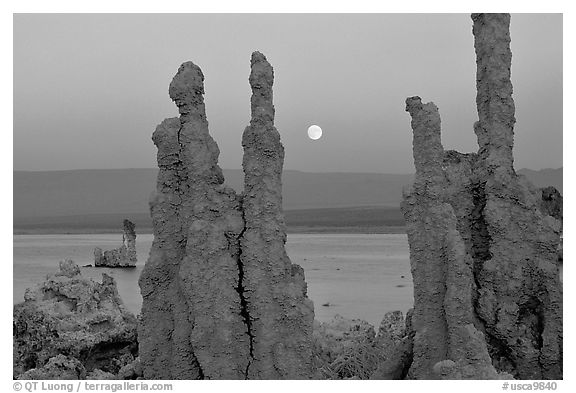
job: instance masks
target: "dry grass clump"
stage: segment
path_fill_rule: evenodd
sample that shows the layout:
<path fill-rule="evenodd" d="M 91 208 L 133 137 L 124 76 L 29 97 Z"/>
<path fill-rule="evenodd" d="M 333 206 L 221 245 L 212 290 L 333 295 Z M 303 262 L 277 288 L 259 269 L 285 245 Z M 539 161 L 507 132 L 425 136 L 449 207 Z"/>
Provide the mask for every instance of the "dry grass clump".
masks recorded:
<path fill-rule="evenodd" d="M 320 370 L 326 379 L 369 379 L 371 375 L 382 360 L 382 351 L 377 348 L 373 340 L 365 339 L 366 340 L 356 341 L 351 345 L 346 347 L 336 358 L 333 362 L 320 368 Z"/>

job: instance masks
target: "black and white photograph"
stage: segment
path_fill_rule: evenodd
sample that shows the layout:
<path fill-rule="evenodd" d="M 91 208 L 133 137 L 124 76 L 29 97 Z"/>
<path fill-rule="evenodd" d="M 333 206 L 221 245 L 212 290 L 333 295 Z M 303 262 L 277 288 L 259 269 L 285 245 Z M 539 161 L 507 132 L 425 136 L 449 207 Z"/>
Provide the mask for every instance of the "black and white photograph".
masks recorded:
<path fill-rule="evenodd" d="M 305 12 L 235 11 L 100 12 L 12 11 L 12 182 L 12 248 L 12 346 L 12 377 L 6 391 L 108 391 L 213 389 L 194 380 L 359 380 L 349 387 L 379 390 L 407 387 L 411 380 L 474 380 L 487 390 L 562 390 L 564 380 L 563 237 L 563 96 L 564 26 L 568 23 L 561 7 L 555 12 L 335 12 L 329 9 Z M 469 11 L 485 11 L 480 2 Z"/>

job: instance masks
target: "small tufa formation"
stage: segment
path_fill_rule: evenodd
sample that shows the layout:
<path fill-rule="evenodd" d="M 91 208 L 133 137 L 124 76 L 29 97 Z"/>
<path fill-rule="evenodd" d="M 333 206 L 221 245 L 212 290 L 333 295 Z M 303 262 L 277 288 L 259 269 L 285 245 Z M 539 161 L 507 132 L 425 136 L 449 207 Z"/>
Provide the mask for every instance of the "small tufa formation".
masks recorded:
<path fill-rule="evenodd" d="M 119 248 L 102 252 L 102 248 L 96 247 L 94 250 L 94 255 L 95 267 L 135 267 L 137 262 L 136 249 L 136 241 L 135 224 L 126 219 L 123 222 L 123 239 L 122 244 Z"/>
<path fill-rule="evenodd" d="M 126 310 L 118 294 L 114 279 L 103 273 L 102 284 L 82 277 L 78 266 L 71 260 L 60 262 L 59 272 L 48 276 L 45 282 L 32 289 L 28 289 L 25 294 L 25 301 L 15 305 L 13 310 L 14 376 L 23 379 L 84 379 L 86 374 L 97 370 L 112 374 L 118 373 L 122 367 L 133 361 L 138 349 L 137 338 L 137 322 L 135 317 Z"/>
<path fill-rule="evenodd" d="M 261 52 L 252 54 L 250 83 L 252 90 L 252 120 L 243 137 L 245 182 L 245 194 L 239 195 L 226 185 L 218 163 L 219 149 L 209 133 L 204 104 L 204 77 L 199 67 L 190 62 L 183 63 L 170 85 L 169 94 L 179 109 L 180 117 L 163 120 L 152 136 L 158 151 L 159 172 L 156 192 L 150 201 L 154 240 L 149 257 L 139 280 L 143 301 L 140 328 L 140 362 L 145 379 L 285 379 L 308 378 L 312 375 L 311 341 L 313 314 L 313 304 L 306 296 L 306 285 L 302 269 L 289 261 L 284 248 L 286 237 L 281 201 L 281 176 L 284 153 L 279 134 L 273 125 L 274 113 L 272 98 L 273 70 Z"/>
<path fill-rule="evenodd" d="M 472 14 L 477 60 L 477 101 L 479 120 L 474 127 L 479 146 L 478 153 L 463 154 L 443 149 L 440 136 L 440 116 L 434 103 L 423 104 L 418 96 L 406 99 L 406 109 L 411 115 L 414 135 L 413 146 L 416 175 L 412 189 L 405 191 L 401 207 L 407 223 L 415 302 L 413 321 L 413 360 L 408 374 L 409 378 L 485 379 L 502 378 L 541 379 L 562 379 L 562 295 L 557 258 L 560 227 L 557 220 L 541 210 L 557 211 L 557 207 L 542 207 L 543 201 L 549 200 L 513 170 L 513 146 L 514 106 L 510 76 L 511 58 L 508 14 Z"/>

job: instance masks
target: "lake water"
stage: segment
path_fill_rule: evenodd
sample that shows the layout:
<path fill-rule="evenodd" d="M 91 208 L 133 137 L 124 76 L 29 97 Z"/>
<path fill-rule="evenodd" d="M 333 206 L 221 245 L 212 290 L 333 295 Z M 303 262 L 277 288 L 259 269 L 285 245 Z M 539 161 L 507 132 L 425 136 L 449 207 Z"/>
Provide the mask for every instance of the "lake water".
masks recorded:
<path fill-rule="evenodd" d="M 308 287 L 308 295 L 314 302 L 316 320 L 327 321 L 337 314 L 350 318 L 359 318 L 369 322 L 377 327 L 386 312 L 396 310 L 407 311 L 413 305 L 413 289 L 410 270 L 407 238 L 405 234 L 288 234 L 286 249 L 293 263 L 299 264 L 304 268 Z M 21 302 L 26 289 L 44 281 L 46 275 L 57 270 L 59 261 L 68 258 L 72 259 L 80 266 L 93 263 L 93 248 L 113 249 L 121 245 L 121 234 L 92 234 L 88 235 L 13 235 L 13 259 L 14 303 Z M 127 308 L 135 314 L 139 313 L 142 301 L 137 281 L 148 255 L 153 239 L 152 235 L 143 234 L 136 237 L 138 262 L 136 269 L 120 269 L 81 267 L 82 275 L 100 281 L 103 271 L 116 279 L 119 292 Z"/>

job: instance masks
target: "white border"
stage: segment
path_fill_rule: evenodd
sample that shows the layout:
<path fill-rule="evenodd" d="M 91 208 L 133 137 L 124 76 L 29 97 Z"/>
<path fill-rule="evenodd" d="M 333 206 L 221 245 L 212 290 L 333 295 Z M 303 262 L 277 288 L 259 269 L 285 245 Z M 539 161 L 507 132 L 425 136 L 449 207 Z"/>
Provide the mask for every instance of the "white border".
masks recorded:
<path fill-rule="evenodd" d="M 103 12 L 125 13 L 220 12 L 234 13 L 289 12 L 307 13 L 326 12 L 354 13 L 371 12 L 396 13 L 410 12 L 427 13 L 484 11 L 497 12 L 564 13 L 564 119 L 565 139 L 563 144 L 565 171 L 571 174 L 574 167 L 571 153 L 576 129 L 573 118 L 574 71 L 576 67 L 574 60 L 574 28 L 576 19 L 569 1 L 525 1 L 512 3 L 499 0 L 485 0 L 480 3 L 458 1 L 414 0 L 393 2 L 360 0 L 340 1 L 295 0 L 282 2 L 270 0 L 229 1 L 219 0 L 195 1 L 191 0 L 133 1 L 107 0 L 92 2 L 54 0 L 49 1 L 3 1 L 0 23 L 2 48 L 4 54 L 10 53 L 10 62 L 6 55 L 0 63 L 2 67 L 2 117 L 4 128 L 4 145 L 8 147 L 2 157 L 2 184 L 11 186 L 2 195 L 2 207 L 6 210 L 12 207 L 12 189 L 13 137 L 10 131 L 13 123 L 12 92 L 12 53 L 13 13 L 76 12 L 84 13 Z M 387 389 L 395 390 L 401 386 L 402 390 L 416 391 L 440 389 L 444 392 L 502 391 L 502 383 L 498 381 L 346 381 L 245 381 L 241 387 L 258 391 L 325 390 L 347 391 L 358 387 L 365 391 L 375 391 L 382 392 Z M 574 293 L 571 286 L 575 272 L 572 262 L 573 215 L 572 200 L 574 182 L 567 176 L 564 183 L 565 231 L 564 302 L 567 306 L 564 321 L 565 340 L 564 381 L 559 381 L 559 391 L 568 391 L 568 386 L 573 386 L 569 391 L 574 391 L 574 328 L 571 303 Z M 6 213 L 2 226 L 2 254 L 1 273 L 7 283 L 1 306 L 4 318 L 1 324 L 2 380 L 6 391 L 12 391 L 10 324 L 12 284 L 12 232 L 11 223 Z M 228 390 L 239 382 L 213 381 L 209 385 L 199 382 L 175 382 L 174 391 L 183 392 L 191 389 Z"/>

